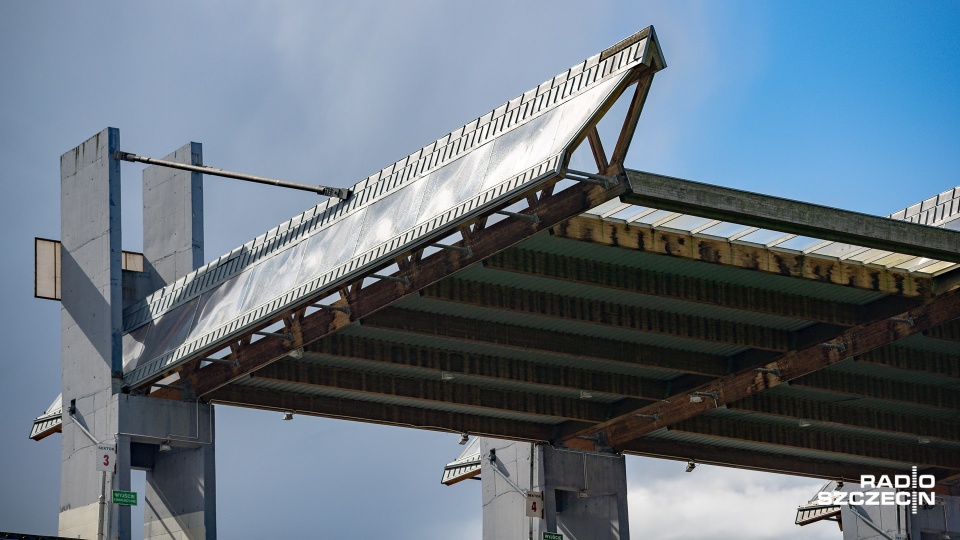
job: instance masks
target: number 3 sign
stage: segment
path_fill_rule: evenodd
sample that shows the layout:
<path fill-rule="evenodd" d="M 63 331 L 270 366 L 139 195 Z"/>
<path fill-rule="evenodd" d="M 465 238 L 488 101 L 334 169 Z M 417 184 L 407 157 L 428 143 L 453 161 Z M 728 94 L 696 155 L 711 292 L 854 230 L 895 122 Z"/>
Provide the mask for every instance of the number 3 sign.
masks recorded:
<path fill-rule="evenodd" d="M 97 444 L 96 461 L 96 468 L 100 471 L 112 472 L 114 469 L 114 464 L 116 457 L 116 450 L 114 445 L 110 444 Z"/>

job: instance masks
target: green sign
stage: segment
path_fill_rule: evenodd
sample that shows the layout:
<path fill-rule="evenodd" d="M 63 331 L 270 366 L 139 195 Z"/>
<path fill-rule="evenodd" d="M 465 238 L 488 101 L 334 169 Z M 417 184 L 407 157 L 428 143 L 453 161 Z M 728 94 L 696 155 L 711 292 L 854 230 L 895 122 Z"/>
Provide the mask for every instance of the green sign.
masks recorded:
<path fill-rule="evenodd" d="M 559 533 L 543 532 L 543 540 L 563 540 L 563 536 Z"/>
<path fill-rule="evenodd" d="M 131 506 L 137 506 L 137 493 L 135 492 L 114 490 L 113 492 L 112 503 L 117 504 Z"/>

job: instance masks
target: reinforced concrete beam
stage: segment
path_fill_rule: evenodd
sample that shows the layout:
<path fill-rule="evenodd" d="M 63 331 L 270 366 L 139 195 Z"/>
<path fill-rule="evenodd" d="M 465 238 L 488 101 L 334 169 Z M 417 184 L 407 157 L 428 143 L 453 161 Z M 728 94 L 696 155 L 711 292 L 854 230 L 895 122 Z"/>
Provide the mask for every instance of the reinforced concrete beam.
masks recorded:
<path fill-rule="evenodd" d="M 465 318 L 446 316 L 440 317 L 427 313 L 399 308 L 387 308 L 364 319 L 360 324 L 371 327 L 466 341 L 574 357 L 711 376 L 719 376 L 727 373 L 728 358 L 721 356 L 643 345 L 566 333 Z"/>
<path fill-rule="evenodd" d="M 453 278 L 449 278 L 420 291 L 421 295 L 426 298 L 532 315 L 670 336 L 767 350 L 787 351 L 794 345 L 793 334 L 783 330 L 691 315 L 665 312 L 634 306 L 535 291 Z"/>
<path fill-rule="evenodd" d="M 692 392 L 675 395 L 671 399 L 635 411 L 597 425 L 587 430 L 578 430 L 563 436 L 565 441 L 603 431 L 610 446 L 617 448 L 630 441 L 656 430 L 700 415 L 716 407 L 737 401 L 783 383 L 815 372 L 837 363 L 941 324 L 960 316 L 960 290 L 955 290 L 933 300 L 922 306 L 901 314 L 896 320 L 885 319 L 851 328 L 830 341 L 790 352 L 767 364 L 765 372 L 748 369 L 721 378 L 696 389 L 703 396 L 694 396 Z M 912 318 L 912 325 L 900 321 Z M 885 398 L 895 397 L 886 394 Z"/>
<path fill-rule="evenodd" d="M 557 237 L 648 253 L 659 254 L 790 277 L 908 297 L 929 298 L 934 290 L 934 279 L 887 268 L 868 267 L 855 261 L 846 261 L 749 245 L 718 239 L 607 220 L 589 216 L 577 216 L 551 228 L 551 234 Z"/>
<path fill-rule="evenodd" d="M 280 361 L 272 364 L 252 374 L 253 379 L 288 382 L 311 387 L 329 388 L 382 396 L 406 398 L 422 401 L 462 405 L 482 409 L 489 409 L 592 422 L 601 421 L 607 418 L 607 405 L 584 400 L 476 386 L 441 380 L 439 371 L 434 379 L 412 378 L 319 365 L 303 362 Z"/>
<path fill-rule="evenodd" d="M 629 170 L 627 174 L 631 192 L 621 198 L 625 202 L 816 238 L 952 262 L 960 262 L 960 232 L 901 221 L 706 184 L 645 172 Z"/>
<path fill-rule="evenodd" d="M 667 396 L 669 385 L 666 381 L 560 365 L 552 365 L 493 356 L 458 352 L 351 336 L 337 333 L 305 347 L 305 352 L 361 360 L 389 365 L 399 365 L 433 373 L 447 372 L 454 375 L 462 375 L 560 388 L 575 389 L 646 399 L 661 399 Z"/>
<path fill-rule="evenodd" d="M 513 248 L 494 255 L 482 263 L 487 268 L 581 284 L 730 308 L 785 317 L 796 318 L 847 326 L 859 324 L 859 305 L 817 299 L 811 297 L 667 273 L 629 267 L 549 253 Z"/>
<path fill-rule="evenodd" d="M 252 408 L 265 409 L 380 424 L 449 432 L 532 441 L 543 441 L 549 439 L 553 429 L 552 425 L 491 417 L 423 409 L 418 408 L 300 393 L 280 392 L 265 389 L 230 385 L 218 389 L 207 396 L 212 402 Z"/>

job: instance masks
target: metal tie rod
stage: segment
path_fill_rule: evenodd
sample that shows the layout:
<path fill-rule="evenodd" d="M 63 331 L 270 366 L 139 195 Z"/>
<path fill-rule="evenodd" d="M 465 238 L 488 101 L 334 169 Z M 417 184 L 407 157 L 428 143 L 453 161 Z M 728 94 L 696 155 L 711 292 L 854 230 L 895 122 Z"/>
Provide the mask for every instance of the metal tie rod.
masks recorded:
<path fill-rule="evenodd" d="M 137 162 L 224 177 L 287 188 L 313 192 L 320 195 L 345 199 L 349 198 L 352 192 L 347 188 L 339 188 L 324 186 L 314 186 L 275 179 L 233 172 L 202 165 L 193 165 L 163 160 L 137 155 L 129 152 L 117 151 L 115 158 L 121 160 L 131 162 Z"/>
<path fill-rule="evenodd" d="M 613 185 L 618 185 L 618 181 L 616 177 L 607 176 L 591 173 L 569 169 L 566 170 L 565 178 L 576 181 L 598 185 L 602 185 L 604 188 L 608 188 Z"/>

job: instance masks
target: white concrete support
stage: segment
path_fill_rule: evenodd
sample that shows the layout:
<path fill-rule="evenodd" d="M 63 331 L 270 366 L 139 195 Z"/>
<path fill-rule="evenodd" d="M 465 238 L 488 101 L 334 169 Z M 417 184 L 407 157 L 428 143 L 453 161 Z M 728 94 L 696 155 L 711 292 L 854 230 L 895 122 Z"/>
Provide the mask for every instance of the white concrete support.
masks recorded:
<path fill-rule="evenodd" d="M 62 306 L 61 310 L 62 384 L 64 409 L 62 447 L 59 535 L 66 537 L 99 538 L 129 538 L 129 509 L 106 504 L 105 524 L 98 523 L 100 513 L 101 475 L 97 468 L 96 445 L 78 424 L 82 425 L 97 441 L 113 443 L 120 416 L 114 398 L 120 388 L 122 365 L 121 339 L 122 331 L 122 313 L 120 210 L 120 165 L 113 155 L 119 148 L 119 130 L 109 127 L 61 157 Z M 124 467 L 122 462 L 106 476 L 105 492 L 109 494 L 113 489 L 128 490 L 130 485 L 129 467 Z"/>
<path fill-rule="evenodd" d="M 484 438 L 481 445 L 483 496 L 483 540 L 541 539 L 544 532 L 561 533 L 565 540 L 629 540 L 625 458 L 612 454 L 576 451 L 528 443 L 502 441 Z M 526 496 L 520 492 L 529 490 L 543 492 L 543 513 L 541 518 L 526 517 Z M 490 460 L 490 450 L 495 450 L 495 460 Z"/>
<path fill-rule="evenodd" d="M 900 506 L 893 504 L 845 505 L 841 507 L 841 517 L 843 525 L 843 540 L 904 540 L 908 538 L 919 540 L 941 540 L 960 538 L 960 497 L 936 494 L 934 505 L 918 504 L 917 513 L 913 514 L 909 506 Z M 895 492 L 890 488 L 863 489 L 858 484 L 847 484 L 841 491 L 848 492 L 863 492 L 869 494 L 875 492 Z"/>
<path fill-rule="evenodd" d="M 203 262 L 202 213 L 202 188 L 200 174 L 150 167 L 144 173 L 145 273 L 127 276 L 127 288 L 123 287 L 120 217 L 120 163 L 114 158 L 120 147 L 118 129 L 108 128 L 61 157 L 62 313 L 62 360 L 64 408 L 59 536 L 93 539 L 125 540 L 131 537 L 130 507 L 112 504 L 112 490 L 130 490 L 130 468 L 147 469 L 147 489 L 138 502 L 145 506 L 145 538 L 216 539 L 214 432 L 213 406 L 195 400 L 169 401 L 122 393 L 122 304 L 135 300 L 193 270 Z M 103 477 L 97 467 L 96 442 L 116 444 L 116 462 Z M 190 143 L 166 158 L 196 164 L 202 161 L 200 144 Z M 170 450 L 160 452 L 161 443 Z"/>
<path fill-rule="evenodd" d="M 144 536 L 145 540 L 182 538 L 211 540 L 216 538 L 216 500 L 214 422 L 214 407 L 195 400 L 176 403 L 148 399 L 138 402 L 139 418 L 163 419 L 167 426 L 159 426 L 157 420 L 130 430 L 153 438 L 143 438 L 141 449 L 145 463 L 137 463 L 146 470 L 146 492 L 144 496 Z M 150 166 L 143 170 L 144 268 L 150 275 L 151 292 L 175 281 L 203 264 L 203 209 L 202 174 L 159 166 Z M 202 146 L 198 143 L 189 143 L 162 159 L 194 165 L 202 165 Z M 167 442 L 171 449 L 161 453 L 159 442 Z"/>

